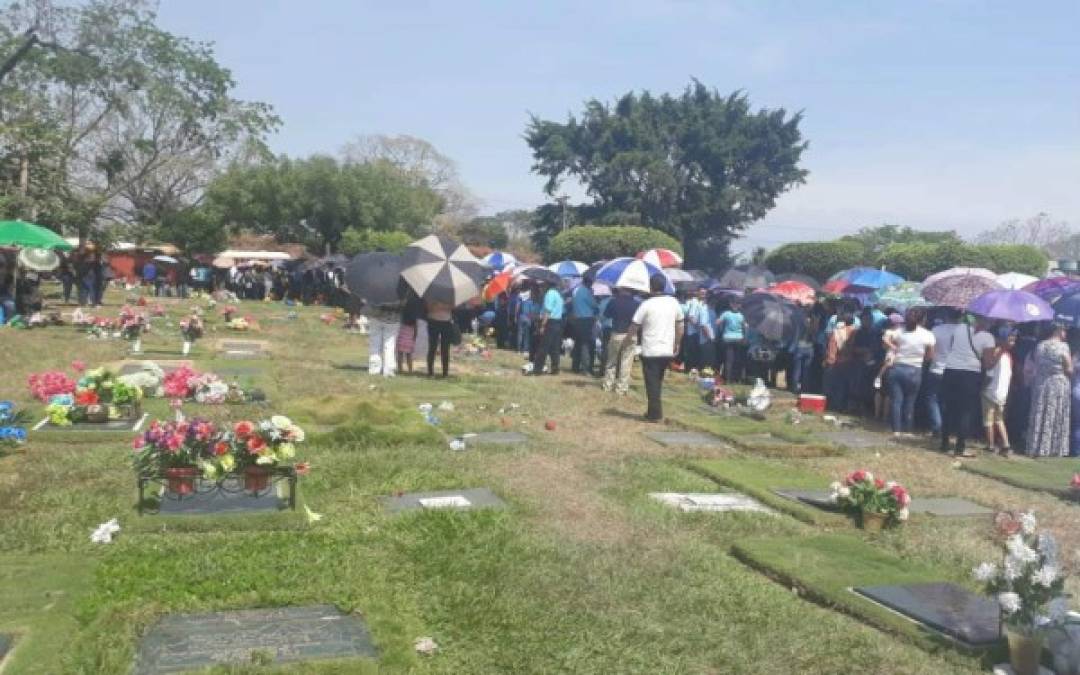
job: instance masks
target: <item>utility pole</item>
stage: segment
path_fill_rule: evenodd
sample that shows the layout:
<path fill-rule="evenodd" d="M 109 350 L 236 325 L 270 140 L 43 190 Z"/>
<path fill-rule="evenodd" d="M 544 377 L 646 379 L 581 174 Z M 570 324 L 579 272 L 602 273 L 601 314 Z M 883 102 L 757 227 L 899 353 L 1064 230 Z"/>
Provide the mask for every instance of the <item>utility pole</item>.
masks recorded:
<path fill-rule="evenodd" d="M 565 231 L 567 226 L 567 204 L 569 197 L 568 195 L 561 195 L 555 199 L 561 206 L 562 210 L 561 217 L 561 227 L 560 231 Z"/>

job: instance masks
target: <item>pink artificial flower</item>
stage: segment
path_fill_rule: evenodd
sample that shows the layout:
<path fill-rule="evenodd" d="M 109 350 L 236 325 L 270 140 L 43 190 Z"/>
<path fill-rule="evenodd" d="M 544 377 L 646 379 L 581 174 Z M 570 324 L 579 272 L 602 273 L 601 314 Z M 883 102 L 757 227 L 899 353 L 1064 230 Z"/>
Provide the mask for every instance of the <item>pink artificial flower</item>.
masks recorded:
<path fill-rule="evenodd" d="M 86 370 L 86 363 L 80 360 L 73 360 L 70 365 L 73 371 L 80 373 Z"/>
<path fill-rule="evenodd" d="M 146 441 L 144 437 L 141 435 L 133 438 L 132 446 L 134 450 L 140 450 L 145 447 Z"/>
<path fill-rule="evenodd" d="M 1078 474 L 1074 474 L 1070 482 L 1070 487 L 1074 489 L 1080 489 L 1080 473 L 1076 473 Z"/>
<path fill-rule="evenodd" d="M 168 436 L 164 444 L 169 451 L 174 452 L 178 451 L 184 445 L 184 437 L 180 434 L 175 434 Z"/>

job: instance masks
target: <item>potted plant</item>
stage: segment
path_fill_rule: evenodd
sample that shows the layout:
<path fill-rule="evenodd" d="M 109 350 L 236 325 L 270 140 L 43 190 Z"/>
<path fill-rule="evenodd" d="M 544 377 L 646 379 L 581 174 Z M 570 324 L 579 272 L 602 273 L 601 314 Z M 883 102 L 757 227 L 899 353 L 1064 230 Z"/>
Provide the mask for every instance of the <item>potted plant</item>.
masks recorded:
<path fill-rule="evenodd" d="M 974 569 L 974 577 L 982 583 L 987 594 L 995 597 L 1001 609 L 1009 648 L 1010 664 L 1017 675 L 1037 675 L 1045 636 L 1049 629 L 1064 622 L 1066 614 L 1066 604 L 1063 596 L 1064 578 L 1059 561 L 1058 544 L 1050 533 L 1038 531 L 1038 520 L 1030 513 L 1003 513 L 996 518 L 997 529 L 1002 538 L 1004 558 L 1002 564 L 984 562 Z"/>
<path fill-rule="evenodd" d="M 274 467 L 292 460 L 296 455 L 295 444 L 304 442 L 305 432 L 286 417 L 278 415 L 259 422 L 244 421 L 237 423 L 231 431 L 224 434 L 225 439 L 228 443 L 236 460 L 237 468 L 244 474 L 245 490 L 256 493 L 268 488 L 271 474 Z"/>
<path fill-rule="evenodd" d="M 167 422 L 153 421 L 145 432 L 137 436 L 133 442 L 134 455 L 133 463 L 139 475 L 164 476 L 167 489 L 170 493 L 180 496 L 194 494 L 195 482 L 199 475 L 204 460 L 213 454 L 212 447 L 218 436 L 217 430 L 213 423 L 206 420 L 194 419 L 180 422 Z M 213 478 L 204 471 L 204 477 Z"/>
<path fill-rule="evenodd" d="M 182 354 L 186 356 L 189 354 L 194 342 L 203 336 L 204 331 L 204 327 L 202 319 L 198 312 L 198 309 L 194 309 L 191 315 L 180 321 L 180 329 L 183 339 L 182 350 Z"/>
<path fill-rule="evenodd" d="M 904 487 L 893 481 L 884 481 L 874 477 L 872 473 L 863 469 L 848 474 L 843 483 L 834 482 L 830 487 L 832 501 L 856 516 L 861 527 L 867 531 L 878 532 L 888 525 L 896 524 L 906 521 L 909 516 L 910 495 Z"/>

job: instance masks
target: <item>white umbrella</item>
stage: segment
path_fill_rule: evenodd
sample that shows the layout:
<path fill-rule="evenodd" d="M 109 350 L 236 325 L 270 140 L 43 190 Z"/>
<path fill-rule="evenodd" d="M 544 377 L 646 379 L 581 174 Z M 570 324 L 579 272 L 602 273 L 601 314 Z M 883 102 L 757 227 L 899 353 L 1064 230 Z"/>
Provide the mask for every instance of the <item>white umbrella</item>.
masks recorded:
<path fill-rule="evenodd" d="M 998 275 L 997 280 L 1002 287 L 1009 290 L 1018 290 L 1022 289 L 1026 286 L 1038 281 L 1038 278 L 1030 275 L 1014 272 L 1011 272 Z"/>
<path fill-rule="evenodd" d="M 158 255 L 153 258 L 154 261 L 162 262 L 163 263 L 174 264 L 179 263 L 177 259 L 173 257 L 165 255 Z"/>

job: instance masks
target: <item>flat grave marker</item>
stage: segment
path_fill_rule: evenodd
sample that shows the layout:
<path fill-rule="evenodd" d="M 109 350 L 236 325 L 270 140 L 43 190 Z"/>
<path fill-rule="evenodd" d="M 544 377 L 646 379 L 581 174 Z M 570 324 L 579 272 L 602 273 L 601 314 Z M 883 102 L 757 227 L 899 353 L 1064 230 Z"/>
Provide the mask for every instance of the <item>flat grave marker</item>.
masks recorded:
<path fill-rule="evenodd" d="M 845 431 L 822 432 L 818 434 L 820 438 L 838 445 L 853 449 L 861 449 L 887 446 L 888 442 L 885 436 L 869 432 L 857 430 L 843 430 Z"/>
<path fill-rule="evenodd" d="M 154 363 L 159 367 L 167 374 L 184 367 L 193 368 L 193 361 L 189 360 L 126 360 L 119 363 L 117 369 L 118 374 L 122 376 L 142 372 L 144 364 L 148 362 Z"/>
<path fill-rule="evenodd" d="M 528 442 L 529 437 L 523 433 L 511 431 L 496 431 L 494 432 L 484 432 L 471 435 L 466 435 L 464 439 L 467 445 L 520 445 Z"/>
<path fill-rule="evenodd" d="M 220 340 L 218 343 L 218 349 L 225 358 L 234 359 L 255 359 L 268 357 L 268 343 L 262 341 L 250 340 L 233 340 Z"/>
<path fill-rule="evenodd" d="M 114 420 L 98 423 L 80 422 L 65 426 L 53 425 L 48 418 L 44 418 L 33 427 L 31 431 L 47 431 L 84 432 L 89 434 L 105 432 L 138 432 L 149 417 L 148 412 L 135 419 Z"/>
<path fill-rule="evenodd" d="M 657 431 L 644 433 L 648 438 L 667 447 L 687 446 L 692 447 L 722 448 L 727 446 L 723 440 L 713 435 L 695 431 Z"/>
<path fill-rule="evenodd" d="M 135 675 L 152 675 L 190 671 L 215 666 L 251 664 L 253 654 L 267 654 L 276 663 L 302 662 L 321 659 L 374 658 L 378 655 L 366 625 L 359 617 L 345 614 L 332 605 L 231 611 L 202 614 L 167 615 L 151 626 L 140 642 L 134 670 Z"/>
<path fill-rule="evenodd" d="M 384 498 L 384 504 L 388 511 L 392 513 L 419 510 L 454 509 L 469 510 L 480 508 L 506 508 L 506 503 L 486 487 L 469 489 L 451 490 L 411 493 Z"/>
<path fill-rule="evenodd" d="M 955 584 L 941 582 L 921 584 L 873 586 L 853 588 L 853 592 L 972 648 L 985 647 L 995 644 L 1001 639 L 1000 609 L 996 601 L 988 597 L 975 594 Z"/>
<path fill-rule="evenodd" d="M 909 510 L 911 514 L 926 514 L 938 517 L 976 517 L 989 516 L 993 514 L 993 510 L 963 498 L 949 497 L 921 497 L 915 496 L 912 500 Z M 828 491 L 818 490 L 774 489 L 774 494 L 795 501 L 828 511 L 839 511 L 837 505 L 832 502 Z"/>
<path fill-rule="evenodd" d="M 768 513 L 775 513 L 759 502 L 745 495 L 738 493 L 650 493 L 649 497 L 685 512 L 722 512 L 745 511 Z"/>

